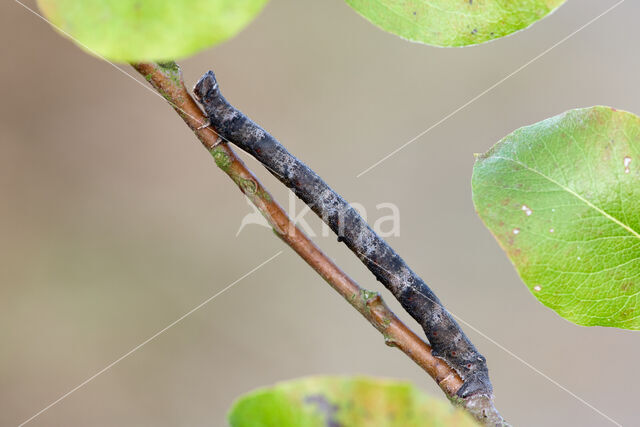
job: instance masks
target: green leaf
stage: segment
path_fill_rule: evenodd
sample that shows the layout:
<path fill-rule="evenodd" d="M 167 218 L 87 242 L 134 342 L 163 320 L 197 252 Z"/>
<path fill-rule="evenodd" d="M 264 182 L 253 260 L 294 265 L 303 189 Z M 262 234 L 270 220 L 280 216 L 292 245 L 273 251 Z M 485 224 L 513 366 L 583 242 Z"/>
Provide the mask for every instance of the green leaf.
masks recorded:
<path fill-rule="evenodd" d="M 229 422 L 232 427 L 293 427 L 356 426 L 419 427 L 470 427 L 478 425 L 468 414 L 451 406 L 448 402 L 425 395 L 409 383 L 360 377 L 310 377 L 282 383 L 246 394 L 236 401 L 229 414 Z"/>
<path fill-rule="evenodd" d="M 544 17 L 562 4 L 566 0 L 387 0 L 345 0 L 349 5 L 364 17 L 381 28 L 408 40 L 443 47 L 463 46 L 477 44 L 508 35 L 525 28 Z"/>
<path fill-rule="evenodd" d="M 234 36 L 256 16 L 268 0 L 38 0 L 38 4 L 45 16 L 84 49 L 113 61 L 126 62 L 161 61 L 169 61 L 190 55 Z"/>
<path fill-rule="evenodd" d="M 607 326 L 638 330 L 640 326 L 640 118 L 633 114 L 599 106 L 574 110 L 515 131 L 478 159 L 474 167 L 472 182 L 474 202 L 477 212 L 507 254 L 525 283 L 538 300 L 566 319 L 584 326 Z"/>

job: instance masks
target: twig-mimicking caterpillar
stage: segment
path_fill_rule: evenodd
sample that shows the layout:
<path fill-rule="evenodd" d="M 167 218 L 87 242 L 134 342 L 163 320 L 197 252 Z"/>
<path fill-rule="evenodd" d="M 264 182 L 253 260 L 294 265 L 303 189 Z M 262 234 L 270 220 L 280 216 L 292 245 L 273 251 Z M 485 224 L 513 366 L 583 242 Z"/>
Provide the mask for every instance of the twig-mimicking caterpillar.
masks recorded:
<path fill-rule="evenodd" d="M 492 395 L 492 390 L 485 358 L 480 354 L 436 296 L 421 278 L 416 275 L 400 257 L 382 238 L 375 233 L 353 207 L 327 185 L 316 173 L 286 150 L 276 139 L 234 107 L 228 103 L 221 93 L 214 72 L 208 71 L 198 82 L 194 90 L 197 99 L 203 106 L 212 126 L 224 140 L 232 143 L 253 156 L 314 211 L 360 259 L 375 276 L 398 300 L 406 311 L 422 326 L 436 356 L 444 360 L 460 375 L 464 382 L 458 393 L 458 397 L 465 398 L 476 395 Z"/>

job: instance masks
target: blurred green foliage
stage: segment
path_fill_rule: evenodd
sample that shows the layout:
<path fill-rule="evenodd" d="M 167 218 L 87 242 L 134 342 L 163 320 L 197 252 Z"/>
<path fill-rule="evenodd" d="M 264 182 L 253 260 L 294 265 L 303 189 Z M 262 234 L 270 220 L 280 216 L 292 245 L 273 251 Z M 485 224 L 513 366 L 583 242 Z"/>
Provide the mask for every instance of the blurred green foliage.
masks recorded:
<path fill-rule="evenodd" d="M 229 421 L 232 427 L 263 427 L 272 426 L 287 427 L 364 426 L 407 427 L 471 427 L 477 425 L 469 414 L 453 407 L 446 401 L 428 396 L 409 383 L 396 381 L 362 377 L 328 377 L 303 378 L 277 384 L 272 387 L 256 390 L 241 397 L 233 406 L 229 414 Z"/>
<path fill-rule="evenodd" d="M 224 41 L 235 35 L 247 25 L 260 12 L 267 0 L 94 0 L 38 0 L 38 5 L 47 18 L 67 36 L 72 38 L 78 45 L 89 52 L 119 62 L 167 61 L 182 58 Z"/>
<path fill-rule="evenodd" d="M 566 0 L 398 0 L 345 0 L 349 5 L 368 20 L 383 29 L 408 40 L 437 46 L 448 47 L 472 45 L 481 43 L 508 35 L 525 28 L 544 17 L 561 5 Z"/>

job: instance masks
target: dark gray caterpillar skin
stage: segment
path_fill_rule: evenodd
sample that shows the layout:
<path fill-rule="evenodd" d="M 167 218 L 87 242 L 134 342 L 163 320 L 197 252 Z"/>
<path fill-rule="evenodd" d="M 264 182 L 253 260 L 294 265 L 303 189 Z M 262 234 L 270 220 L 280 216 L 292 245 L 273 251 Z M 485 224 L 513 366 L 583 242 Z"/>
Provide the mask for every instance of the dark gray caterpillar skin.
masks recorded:
<path fill-rule="evenodd" d="M 492 390 L 485 358 L 479 353 L 425 282 L 413 272 L 393 249 L 371 229 L 354 208 L 335 192 L 311 169 L 292 155 L 273 137 L 227 102 L 220 92 L 214 73 L 209 70 L 194 87 L 194 93 L 203 106 L 213 127 L 222 138 L 234 144 L 254 157 L 313 210 L 361 260 L 384 286 L 391 291 L 405 309 L 423 328 L 436 356 L 446 361 L 461 377 L 464 383 L 458 392 L 458 396 L 464 398 L 477 394 L 492 395 Z"/>

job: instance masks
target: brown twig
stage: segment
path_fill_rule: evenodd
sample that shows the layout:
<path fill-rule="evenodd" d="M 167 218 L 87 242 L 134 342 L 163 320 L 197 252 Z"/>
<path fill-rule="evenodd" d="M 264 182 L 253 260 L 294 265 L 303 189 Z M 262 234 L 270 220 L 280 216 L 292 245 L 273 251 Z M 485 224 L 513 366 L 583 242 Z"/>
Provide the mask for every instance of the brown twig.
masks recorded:
<path fill-rule="evenodd" d="M 175 63 L 161 64 L 142 63 L 133 65 L 169 103 L 196 135 L 213 156 L 217 165 L 230 177 L 266 218 L 278 236 L 286 243 L 379 331 L 383 334 L 386 344 L 400 349 L 433 378 L 443 391 L 454 403 L 463 407 L 484 424 L 497 425 L 499 415 L 493 406 L 492 399 L 485 396 L 463 400 L 456 395 L 463 383 L 459 375 L 443 361 L 432 354 L 431 347 L 408 328 L 387 306 L 379 294 L 363 289 L 326 256 L 308 237 L 293 224 L 284 211 L 273 199 L 269 193 L 235 153 L 229 145 L 222 143 L 218 135 L 211 127 L 207 127 L 208 120 L 184 86 L 180 69 Z"/>

